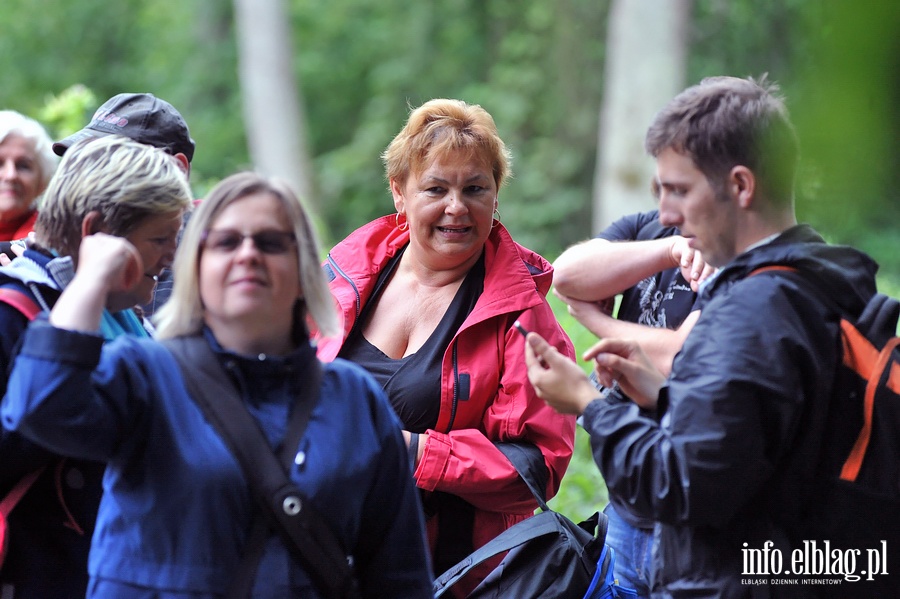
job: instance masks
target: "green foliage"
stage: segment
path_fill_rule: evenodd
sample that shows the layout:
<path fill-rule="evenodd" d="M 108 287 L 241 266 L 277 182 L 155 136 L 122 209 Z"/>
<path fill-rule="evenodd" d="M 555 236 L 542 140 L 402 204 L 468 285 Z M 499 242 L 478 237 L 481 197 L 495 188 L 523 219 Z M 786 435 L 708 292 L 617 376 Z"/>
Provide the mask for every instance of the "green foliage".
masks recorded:
<path fill-rule="evenodd" d="M 410 108 L 434 97 L 455 97 L 485 106 L 514 154 L 514 176 L 499 198 L 502 219 L 520 242 L 552 259 L 565 247 L 590 235 L 591 194 L 603 82 L 604 41 L 610 0 L 449 0 L 413 3 L 396 0 L 286 0 L 297 49 L 295 64 L 302 88 L 325 226 L 321 233 L 326 247 L 372 217 L 393 211 L 379 155 L 404 122 Z M 898 46 L 900 3 L 820 0 L 694 0 L 690 33 L 689 84 L 709 75 L 769 75 L 785 89 L 805 148 L 805 164 L 797 204 L 799 217 L 816 225 L 831 239 L 870 251 L 882 265 L 879 282 L 888 293 L 900 297 L 900 201 L 891 170 L 900 164 Z M 39 118 L 57 138 L 79 129 L 103 100 L 123 91 L 150 91 L 172 103 L 185 115 L 198 146 L 191 171 L 195 194 L 201 198 L 218 179 L 250 165 L 243 126 L 231 3 L 218 1 L 3 0 L 4 33 L 0 38 L 0 69 L 4 74 L 0 105 Z M 554 506 L 573 517 L 585 517 L 606 503 L 606 490 L 591 456 L 586 434 L 579 428 L 575 455 Z M 554 309 L 580 353 L 594 340 L 554 299 Z"/>
<path fill-rule="evenodd" d="M 827 2 L 827 23 L 814 38 L 816 44 L 813 49 L 817 59 L 801 81 L 805 94 L 800 101 L 795 116 L 805 150 L 808 176 L 798 199 L 798 209 L 836 241 L 853 245 L 870 253 L 882 264 L 881 275 L 896 285 L 900 282 L 900 255 L 897 251 L 897 240 L 900 227 L 900 193 L 897 189 L 894 170 L 900 162 L 900 110 L 900 38 L 896 35 L 900 24 L 900 4 L 893 2 L 856 4 Z"/>
<path fill-rule="evenodd" d="M 593 460 L 589 440 L 589 435 L 579 426 L 576 431 L 575 447 L 569 467 L 563 479 L 557 496 L 549 503 L 552 508 L 577 521 L 585 519 L 595 511 L 603 509 L 608 501 L 607 489 L 598 468 Z M 572 341 L 578 356 L 596 342 L 596 337 L 568 313 L 566 305 L 551 294 L 549 300 L 557 319 Z M 590 363 L 581 363 L 586 373 L 591 369 Z"/>
<path fill-rule="evenodd" d="M 321 196 L 324 244 L 331 244 L 367 220 L 394 210 L 378 156 L 406 119 L 409 108 L 433 97 L 457 97 L 489 109 L 514 156 L 514 177 L 500 195 L 502 219 L 519 241 L 549 257 L 590 234 L 591 195 L 596 153 L 598 116 L 603 88 L 604 45 L 610 0 L 451 0 L 411 3 L 394 0 L 286 0 L 297 49 L 295 63 L 308 116 L 309 139 Z M 715 74 L 756 75 L 767 72 L 783 85 L 810 150 L 797 212 L 836 240 L 860 246 L 876 255 L 886 276 L 900 280 L 900 259 L 890 240 L 897 237 L 899 203 L 889 172 L 898 161 L 897 110 L 897 2 L 854 4 L 829 0 L 694 0 L 690 32 L 689 83 Z M 100 102 L 121 91 L 150 91 L 171 102 L 185 115 L 198 146 L 191 175 L 198 197 L 220 177 L 250 166 L 243 125 L 231 2 L 208 0 L 107 1 L 5 0 L 3 21 L 11 24 L 0 38 L 0 68 L 4 74 L 0 106 L 39 116 L 56 134 L 76 129 L 79 111 L 85 121 Z M 49 98 L 57 98 L 68 114 L 39 113 Z M 67 98 L 80 84 L 93 92 L 95 100 Z"/>
<path fill-rule="evenodd" d="M 572 459 L 560 486 L 559 493 L 548 503 L 551 508 L 567 516 L 574 521 L 580 521 L 589 517 L 593 512 L 602 510 L 608 502 L 608 494 L 606 486 L 599 471 L 592 458 L 588 434 L 579 426 L 576 431 L 575 447 Z"/>
<path fill-rule="evenodd" d="M 585 519 L 595 511 L 603 509 L 608 501 L 608 490 L 591 453 L 589 435 L 578 425 L 576 432 L 575 446 L 572 459 L 560 486 L 559 493 L 548 504 L 554 509 L 578 521 Z M 597 341 L 596 337 L 568 313 L 567 305 L 551 294 L 548 299 L 557 319 L 570 338 L 575 348 L 576 356 L 580 356 Z M 586 374 L 593 368 L 590 362 L 582 362 L 578 360 Z M 614 313 L 617 310 L 621 297 L 617 297 Z"/>
<path fill-rule="evenodd" d="M 460 0 L 436 3 L 407 3 L 390 0 L 374 3 L 364 0 L 300 1 L 291 5 L 299 47 L 298 65 L 311 124 L 313 147 L 329 232 L 336 240 L 369 219 L 394 211 L 379 156 L 406 119 L 409 109 L 435 97 L 454 97 L 482 105 L 493 114 L 501 133 L 514 154 L 514 178 L 501 195 L 501 213 L 505 221 L 526 244 L 554 252 L 561 250 L 560 230 L 570 239 L 588 234 L 583 225 L 589 212 L 597 117 L 601 90 L 606 1 L 568 0 L 553 6 L 539 2 Z"/>
<path fill-rule="evenodd" d="M 248 164 L 236 74 L 236 56 L 230 4 L 211 0 L 196 0 L 192 2 L 125 0 L 113 3 L 102 0 L 82 0 L 74 3 L 57 0 L 4 0 L 4 22 L 8 25 L 0 39 L 0 69 L 4 74 L 4 84 L 0 92 L 0 106 L 37 116 L 58 136 L 83 127 L 100 103 L 120 92 L 151 92 L 171 102 L 186 117 L 198 146 L 192 167 L 192 181 L 216 180 Z M 93 100 L 79 91 L 86 88 L 93 93 Z"/>
<path fill-rule="evenodd" d="M 68 136 L 84 127 L 84 114 L 97 106 L 97 99 L 93 92 L 81 84 L 76 84 L 64 90 L 58 96 L 51 96 L 46 99 L 45 103 L 38 113 L 37 119 L 43 123 L 54 139 L 58 139 Z"/>

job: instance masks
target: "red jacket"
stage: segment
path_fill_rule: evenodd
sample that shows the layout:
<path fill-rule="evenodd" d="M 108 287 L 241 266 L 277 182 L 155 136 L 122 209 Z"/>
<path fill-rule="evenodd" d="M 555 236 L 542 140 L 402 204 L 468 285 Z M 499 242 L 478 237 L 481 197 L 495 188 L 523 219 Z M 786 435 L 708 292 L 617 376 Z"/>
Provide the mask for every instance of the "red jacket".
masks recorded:
<path fill-rule="evenodd" d="M 558 414 L 538 398 L 527 378 L 524 357 L 524 339 L 511 325 L 517 318 L 527 330 L 535 331 L 565 355 L 574 359 L 574 346 L 557 321 L 546 299 L 552 280 L 552 267 L 544 258 L 514 242 L 504 226 L 496 224 L 485 245 L 485 276 L 483 293 L 444 354 L 440 413 L 435 430 L 429 430 L 424 452 L 414 474 L 419 488 L 428 491 L 443 491 L 457 495 L 476 507 L 473 542 L 475 549 L 514 524 L 530 516 L 538 506 L 510 463 L 494 446 L 494 442 L 526 440 L 541 448 L 549 473 L 547 497 L 555 496 L 572 454 L 575 430 L 575 417 Z M 355 231 L 330 252 L 325 266 L 333 276 L 330 285 L 343 319 L 343 337 L 318 340 L 319 357 L 326 361 L 335 358 L 366 301 L 370 297 L 381 269 L 408 242 L 409 232 L 396 229 L 393 214 L 376 220 Z M 429 539 L 433 543 L 438 524 L 433 517 L 428 521 Z"/>

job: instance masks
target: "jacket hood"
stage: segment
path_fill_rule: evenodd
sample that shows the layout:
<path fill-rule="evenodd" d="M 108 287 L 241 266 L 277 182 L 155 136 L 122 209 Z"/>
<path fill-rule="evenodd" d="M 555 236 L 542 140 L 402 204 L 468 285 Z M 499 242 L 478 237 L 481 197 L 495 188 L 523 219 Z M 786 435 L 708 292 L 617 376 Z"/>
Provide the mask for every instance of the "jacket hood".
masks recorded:
<path fill-rule="evenodd" d="M 496 223 L 486 242 L 486 259 L 491 257 L 495 260 L 502 263 L 507 261 L 511 264 L 521 264 L 534 283 L 535 287 L 542 296 L 546 296 L 551 287 L 553 274 L 553 267 L 544 257 L 514 241 L 506 228 L 500 223 Z M 519 273 L 513 273 L 499 269 L 490 269 L 486 263 L 487 276 L 494 276 L 510 279 L 509 284 L 514 286 L 517 280 L 520 285 L 529 278 L 519 276 Z"/>
<path fill-rule="evenodd" d="M 864 253 L 851 247 L 829 244 L 809 225 L 797 225 L 786 230 L 771 242 L 752 249 L 738 256 L 722 270 L 703 291 L 702 302 L 704 303 L 721 288 L 746 277 L 759 268 L 776 265 L 793 267 L 816 285 L 825 296 L 838 304 L 841 309 L 853 314 L 859 313 L 865 304 L 877 291 L 875 276 L 879 266 L 873 259 Z"/>

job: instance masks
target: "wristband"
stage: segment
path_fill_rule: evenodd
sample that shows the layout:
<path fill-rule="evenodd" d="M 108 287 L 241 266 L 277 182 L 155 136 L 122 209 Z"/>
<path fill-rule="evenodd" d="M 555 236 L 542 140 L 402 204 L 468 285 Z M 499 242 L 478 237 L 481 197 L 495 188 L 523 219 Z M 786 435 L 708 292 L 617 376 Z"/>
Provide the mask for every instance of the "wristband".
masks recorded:
<path fill-rule="evenodd" d="M 408 447 L 408 455 L 410 460 L 411 468 L 415 470 L 418 454 L 419 438 L 419 434 L 415 433 L 410 433 L 410 441 Z"/>

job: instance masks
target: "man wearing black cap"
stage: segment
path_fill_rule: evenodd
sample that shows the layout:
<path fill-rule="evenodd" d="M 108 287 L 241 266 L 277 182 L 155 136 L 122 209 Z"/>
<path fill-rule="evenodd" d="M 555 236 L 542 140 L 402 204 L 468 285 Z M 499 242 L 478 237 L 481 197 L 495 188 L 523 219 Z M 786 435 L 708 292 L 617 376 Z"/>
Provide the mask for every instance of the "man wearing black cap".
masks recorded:
<path fill-rule="evenodd" d="M 71 145 L 82 139 L 116 135 L 128 137 L 141 143 L 162 149 L 173 156 L 183 165 L 183 169 L 188 173 L 196 145 L 190 135 L 187 124 L 180 113 L 169 103 L 149 93 L 121 93 L 107 100 L 94 114 L 89 124 L 79 131 L 53 144 L 53 151 L 61 157 Z"/>
<path fill-rule="evenodd" d="M 190 174 L 190 165 L 196 145 L 190 135 L 188 126 L 181 114 L 169 103 L 149 93 L 122 93 L 114 96 L 97 109 L 88 125 L 81 130 L 53 144 L 53 151 L 61 157 L 71 145 L 82 139 L 116 135 L 128 137 L 140 143 L 159 148 L 173 156 L 187 176 Z M 139 308 L 144 317 L 149 317 L 169 298 L 173 284 L 171 270 L 167 269 L 158 278 L 157 285 L 151 302 Z"/>

